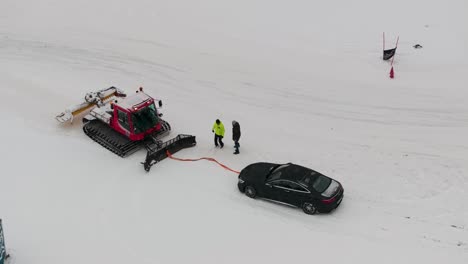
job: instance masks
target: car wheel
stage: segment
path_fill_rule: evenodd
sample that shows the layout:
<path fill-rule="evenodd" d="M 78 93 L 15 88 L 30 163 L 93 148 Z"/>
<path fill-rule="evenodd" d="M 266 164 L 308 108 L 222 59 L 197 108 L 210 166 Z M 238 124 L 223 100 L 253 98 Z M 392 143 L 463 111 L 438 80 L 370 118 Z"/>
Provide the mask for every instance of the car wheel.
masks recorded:
<path fill-rule="evenodd" d="M 315 214 L 317 211 L 317 209 L 314 204 L 307 202 L 303 204 L 302 208 L 304 212 L 305 213 L 311 215 Z"/>
<path fill-rule="evenodd" d="M 246 196 L 247 196 L 251 198 L 255 198 L 256 194 L 256 191 L 254 187 L 250 186 L 246 186 L 245 188 L 245 192 Z"/>

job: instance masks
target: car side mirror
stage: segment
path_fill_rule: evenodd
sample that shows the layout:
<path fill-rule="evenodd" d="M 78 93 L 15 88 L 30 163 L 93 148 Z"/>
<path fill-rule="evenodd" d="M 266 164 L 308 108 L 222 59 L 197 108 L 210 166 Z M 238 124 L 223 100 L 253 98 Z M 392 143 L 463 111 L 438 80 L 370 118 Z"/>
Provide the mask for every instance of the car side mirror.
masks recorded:
<path fill-rule="evenodd" d="M 159 107 L 162 107 L 162 100 L 159 100 L 158 103 Z"/>
<path fill-rule="evenodd" d="M 158 116 L 161 117 L 163 116 L 163 113 L 159 113 Z"/>

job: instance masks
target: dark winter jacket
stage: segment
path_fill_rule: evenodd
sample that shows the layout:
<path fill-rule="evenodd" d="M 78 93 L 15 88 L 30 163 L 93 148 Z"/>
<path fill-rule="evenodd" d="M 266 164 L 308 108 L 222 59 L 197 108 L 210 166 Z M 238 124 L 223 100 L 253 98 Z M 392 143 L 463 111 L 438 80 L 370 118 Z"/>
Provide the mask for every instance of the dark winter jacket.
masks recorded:
<path fill-rule="evenodd" d="M 238 122 L 234 121 L 233 122 L 233 130 L 232 128 L 233 141 L 239 141 L 241 135 L 240 126 Z"/>

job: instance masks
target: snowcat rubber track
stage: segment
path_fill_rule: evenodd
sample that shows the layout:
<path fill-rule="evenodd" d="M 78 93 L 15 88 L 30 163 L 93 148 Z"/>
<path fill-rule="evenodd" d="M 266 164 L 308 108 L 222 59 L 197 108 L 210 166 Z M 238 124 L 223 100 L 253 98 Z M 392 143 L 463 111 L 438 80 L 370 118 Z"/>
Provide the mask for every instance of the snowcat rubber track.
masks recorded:
<path fill-rule="evenodd" d="M 146 156 L 145 162 L 142 162 L 145 170 L 149 172 L 152 166 L 158 162 L 166 158 L 168 150 L 172 154 L 182 149 L 192 147 L 196 145 L 196 140 L 195 136 L 189 135 L 179 134 L 178 136 L 168 141 L 146 146 L 148 152 Z"/>
<path fill-rule="evenodd" d="M 99 120 L 91 120 L 82 127 L 86 135 L 107 149 L 121 157 L 125 157 L 131 154 L 140 149 L 144 146 L 142 141 L 132 141 L 114 130 L 108 125 L 103 122 Z"/>
<path fill-rule="evenodd" d="M 121 157 L 126 157 L 151 143 L 151 141 L 157 140 L 157 138 L 162 136 L 168 133 L 171 129 L 169 123 L 163 120 L 160 120 L 162 124 L 162 129 L 156 133 L 151 134 L 147 139 L 140 141 L 132 141 L 114 130 L 107 124 L 99 120 L 92 120 L 83 125 L 83 131 L 92 139 L 107 149 Z"/>

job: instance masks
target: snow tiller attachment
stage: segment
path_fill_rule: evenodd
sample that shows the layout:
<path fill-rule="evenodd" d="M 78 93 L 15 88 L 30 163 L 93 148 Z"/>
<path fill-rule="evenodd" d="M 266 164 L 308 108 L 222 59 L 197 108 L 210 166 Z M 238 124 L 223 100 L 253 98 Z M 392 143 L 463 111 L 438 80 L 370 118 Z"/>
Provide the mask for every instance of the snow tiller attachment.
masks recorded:
<path fill-rule="evenodd" d="M 86 94 L 84 101 L 80 105 L 73 106 L 56 116 L 57 120 L 62 123 L 69 121 L 72 122 L 75 117 L 88 112 L 83 118 L 83 129 L 86 135 L 107 149 L 122 157 L 126 157 L 142 148 L 146 148 L 148 152 L 145 164 L 145 170 L 149 171 L 149 168 L 154 164 L 163 159 L 154 154 L 163 149 L 171 151 L 173 153 L 182 149 L 196 145 L 195 136 L 184 135 L 180 135 L 170 141 L 164 142 L 160 139 L 169 133 L 171 129 L 169 123 L 162 119 L 162 113 L 157 112 L 162 106 L 162 101 L 155 99 L 143 92 L 141 87 L 136 93 L 128 96 L 122 91 L 115 87 L 108 88 Z M 158 108 L 154 103 L 157 102 Z"/>
<path fill-rule="evenodd" d="M 196 141 L 195 136 L 180 134 L 178 136 L 170 140 L 165 142 L 161 142 L 151 145 L 147 146 L 147 153 L 145 162 L 142 162 L 146 171 L 150 170 L 151 166 L 164 159 L 167 157 L 169 153 L 172 154 L 182 149 L 191 147 L 196 145 Z"/>

